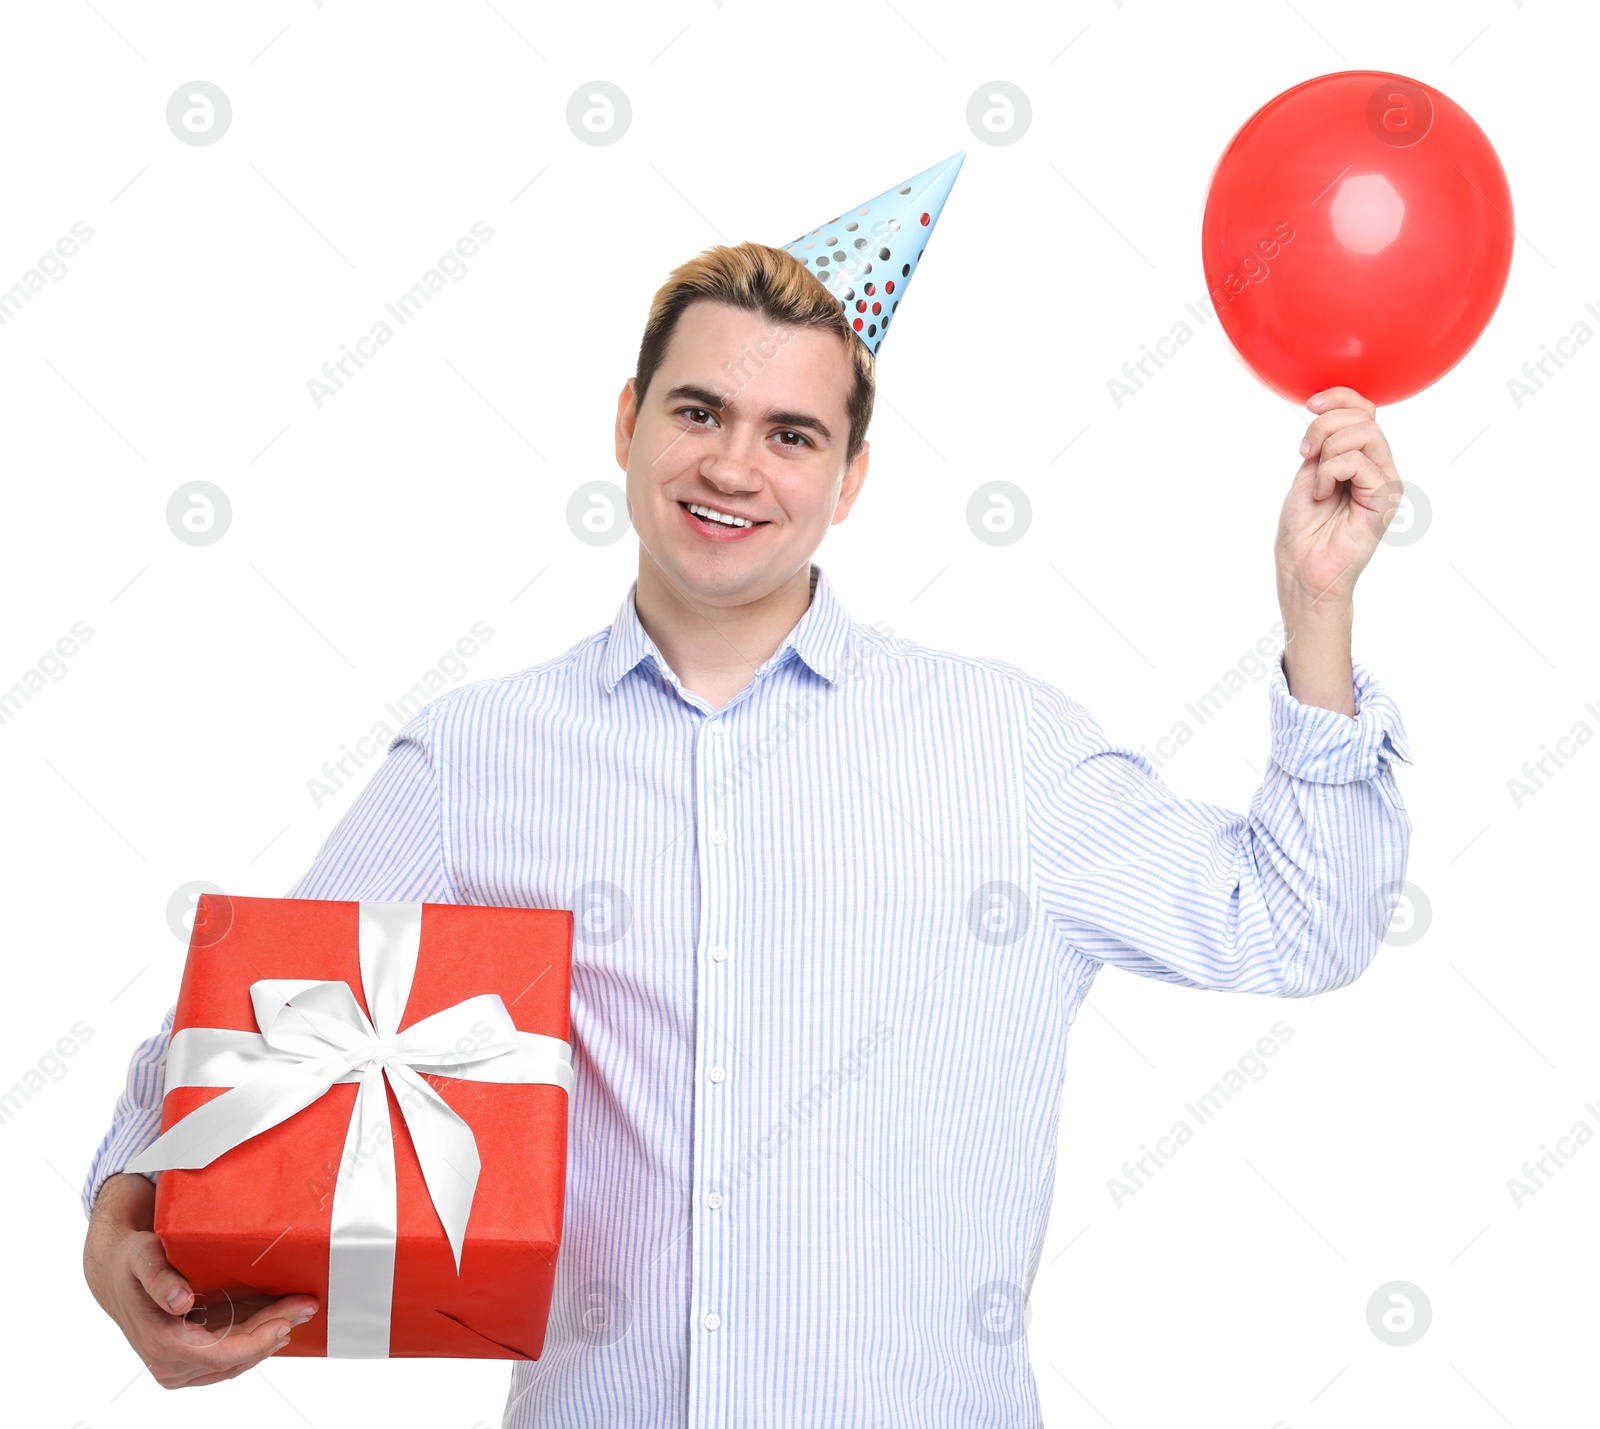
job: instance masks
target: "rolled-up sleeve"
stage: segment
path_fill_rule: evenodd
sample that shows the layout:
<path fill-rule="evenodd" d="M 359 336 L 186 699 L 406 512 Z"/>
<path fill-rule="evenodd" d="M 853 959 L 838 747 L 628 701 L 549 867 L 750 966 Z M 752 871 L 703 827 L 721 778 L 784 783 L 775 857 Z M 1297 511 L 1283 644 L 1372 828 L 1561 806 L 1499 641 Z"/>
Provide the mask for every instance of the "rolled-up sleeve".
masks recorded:
<path fill-rule="evenodd" d="M 441 808 L 442 782 L 431 736 L 437 699 L 413 716 L 391 741 L 384 762 L 331 831 L 309 869 L 284 896 L 296 898 L 457 902 L 450 877 Z M 169 1010 L 160 1032 L 138 1044 L 131 1059 L 125 1086 L 115 1105 L 112 1124 L 93 1157 L 81 1196 L 86 1216 L 90 1214 L 104 1181 L 118 1172 L 159 1135 L 167 1048 L 175 1010 Z"/>
<path fill-rule="evenodd" d="M 168 1010 L 160 1032 L 138 1043 L 131 1057 L 124 1087 L 114 1106 L 112 1124 L 92 1158 L 89 1172 L 81 1193 L 85 1214 L 89 1216 L 104 1180 L 117 1173 L 159 1135 L 164 1085 L 165 1055 L 176 1008 Z"/>
<path fill-rule="evenodd" d="M 1367 969 L 1379 948 L 1403 884 L 1411 827 L 1390 765 L 1412 761 L 1395 701 L 1359 662 L 1353 662 L 1356 716 L 1297 702 L 1289 691 L 1280 656 L 1269 683 L 1270 758 L 1247 814 L 1173 794 L 1144 755 L 1108 741 L 1083 706 L 1047 684 L 1035 682 L 1029 722 L 1024 780 L 1032 879 L 1044 912 L 1065 942 L 1081 956 L 1160 980 L 1220 990 L 1300 997 L 1347 985 Z"/>

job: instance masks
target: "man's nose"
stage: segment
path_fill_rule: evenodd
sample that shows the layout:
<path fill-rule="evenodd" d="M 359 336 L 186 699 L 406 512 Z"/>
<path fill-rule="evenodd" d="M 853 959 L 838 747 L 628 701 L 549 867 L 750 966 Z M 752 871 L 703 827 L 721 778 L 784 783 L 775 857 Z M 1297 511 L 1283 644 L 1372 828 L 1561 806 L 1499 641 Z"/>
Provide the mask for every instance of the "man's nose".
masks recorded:
<path fill-rule="evenodd" d="M 701 473 L 709 482 L 724 491 L 751 489 L 759 480 L 760 451 L 758 434 L 746 430 L 732 429 L 702 460 Z"/>

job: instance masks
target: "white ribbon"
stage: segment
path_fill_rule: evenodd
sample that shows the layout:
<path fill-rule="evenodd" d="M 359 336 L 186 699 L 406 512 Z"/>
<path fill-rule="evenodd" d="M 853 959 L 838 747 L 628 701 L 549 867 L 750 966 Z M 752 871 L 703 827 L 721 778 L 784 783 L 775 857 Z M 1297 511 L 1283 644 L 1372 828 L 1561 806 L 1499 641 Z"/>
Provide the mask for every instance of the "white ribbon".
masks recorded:
<path fill-rule="evenodd" d="M 384 1358 L 388 1356 L 398 1218 L 392 1131 L 384 1078 L 393 1086 L 433 1204 L 452 1248 L 457 1274 L 481 1164 L 472 1130 L 416 1071 L 481 1082 L 558 1084 L 571 1096 L 575 1080 L 567 1041 L 516 1029 L 499 995 L 476 995 L 399 1030 L 417 966 L 421 929 L 421 903 L 361 902 L 358 923 L 361 978 L 370 1020 L 346 981 L 265 980 L 249 988 L 259 1032 L 202 1027 L 180 1029 L 170 1040 L 165 1087 L 198 1086 L 229 1088 L 183 1118 L 125 1166 L 128 1171 L 197 1169 L 311 1104 L 337 1083 L 357 1082 L 359 1088 L 340 1159 L 331 1212 L 327 1336 L 329 1357 Z"/>

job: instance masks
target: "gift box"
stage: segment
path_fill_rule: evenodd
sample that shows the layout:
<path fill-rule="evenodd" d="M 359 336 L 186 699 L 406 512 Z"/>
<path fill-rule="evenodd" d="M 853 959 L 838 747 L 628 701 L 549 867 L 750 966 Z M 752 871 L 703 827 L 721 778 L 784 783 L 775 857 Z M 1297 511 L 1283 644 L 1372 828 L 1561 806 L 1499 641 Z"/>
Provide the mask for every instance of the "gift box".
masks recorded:
<path fill-rule="evenodd" d="M 169 1259 L 197 1292 L 213 1329 L 265 1298 L 303 1292 L 318 1296 L 320 1313 L 294 1329 L 280 1356 L 539 1358 L 562 1229 L 571 1070 L 569 1008 L 573 915 L 565 910 L 239 897 L 201 894 L 168 1051 L 161 1137 L 127 1168 L 158 1171 L 154 1223 Z"/>

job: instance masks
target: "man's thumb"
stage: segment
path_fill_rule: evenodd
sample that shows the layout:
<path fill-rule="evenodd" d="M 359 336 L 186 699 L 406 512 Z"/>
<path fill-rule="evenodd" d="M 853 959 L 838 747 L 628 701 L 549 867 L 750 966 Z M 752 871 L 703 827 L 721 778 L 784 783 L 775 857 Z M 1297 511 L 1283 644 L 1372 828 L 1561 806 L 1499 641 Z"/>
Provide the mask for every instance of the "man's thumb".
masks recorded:
<path fill-rule="evenodd" d="M 136 1276 L 145 1290 L 156 1303 L 170 1314 L 185 1315 L 194 1303 L 194 1294 L 188 1283 L 166 1260 L 158 1237 L 152 1234 L 130 1238 L 130 1251 Z"/>

